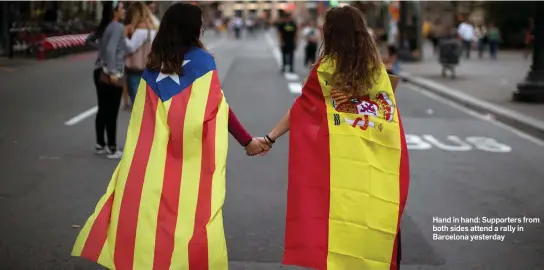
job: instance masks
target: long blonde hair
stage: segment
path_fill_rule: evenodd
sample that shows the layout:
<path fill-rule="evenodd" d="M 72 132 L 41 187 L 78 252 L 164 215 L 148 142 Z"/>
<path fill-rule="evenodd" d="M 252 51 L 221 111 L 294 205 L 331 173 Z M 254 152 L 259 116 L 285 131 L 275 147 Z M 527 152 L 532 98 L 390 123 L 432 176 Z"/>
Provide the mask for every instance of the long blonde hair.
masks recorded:
<path fill-rule="evenodd" d="M 154 28 L 153 23 L 151 17 L 151 12 L 149 8 L 145 4 L 141 2 L 134 2 L 129 6 L 128 11 L 127 22 L 135 29 L 139 27 L 142 28 L 143 24 L 147 28 Z"/>

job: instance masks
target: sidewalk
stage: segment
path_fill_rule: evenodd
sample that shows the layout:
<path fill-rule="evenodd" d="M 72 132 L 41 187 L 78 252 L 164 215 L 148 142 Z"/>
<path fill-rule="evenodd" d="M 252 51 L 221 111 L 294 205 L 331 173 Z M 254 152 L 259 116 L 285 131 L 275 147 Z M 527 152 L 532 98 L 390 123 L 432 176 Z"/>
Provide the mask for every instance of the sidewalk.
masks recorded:
<path fill-rule="evenodd" d="M 487 54 L 479 60 L 477 51 L 472 51 L 471 59 L 462 58 L 461 63 L 456 70 L 457 79 L 445 78 L 441 77 L 441 66 L 433 55 L 431 44 L 425 43 L 423 47 L 424 57 L 423 61 L 416 63 L 402 63 L 402 71 L 400 75 L 409 82 L 415 84 L 481 112 L 491 114 L 499 120 L 506 123 L 528 131 L 536 131 L 543 134 L 544 104 L 535 104 L 517 103 L 512 101 L 512 94 L 517 84 L 524 79 L 530 67 L 531 57 L 526 61 L 523 57 L 522 52 L 511 51 L 499 52 L 498 60 L 490 60 Z"/>

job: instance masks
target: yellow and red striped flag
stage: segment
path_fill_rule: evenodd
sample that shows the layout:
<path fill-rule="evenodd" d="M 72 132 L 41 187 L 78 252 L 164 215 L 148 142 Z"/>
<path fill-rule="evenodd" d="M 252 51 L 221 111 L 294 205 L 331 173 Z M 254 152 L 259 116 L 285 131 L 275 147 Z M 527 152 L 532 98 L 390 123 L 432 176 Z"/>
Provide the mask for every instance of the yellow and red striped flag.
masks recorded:
<path fill-rule="evenodd" d="M 282 263 L 322 270 L 382 270 L 397 269 L 399 224 L 408 194 L 409 172 L 408 154 L 404 133 L 395 98 L 386 70 L 383 68 L 369 94 L 361 97 L 353 97 L 331 88 L 329 82 L 335 69 L 335 62 L 330 59 L 323 59 L 314 67 L 303 88 L 302 94 L 293 105 L 290 112 L 290 131 L 288 199 L 284 258 Z"/>
<path fill-rule="evenodd" d="M 94 212 L 80 232 L 73 249 L 72 255 L 86 258 L 110 269 L 125 270 L 158 270 L 177 269 L 200 270 L 218 270 L 227 269 L 227 253 L 223 225 L 222 209 L 225 195 L 225 173 L 228 133 L 228 106 L 223 95 L 217 73 L 214 58 L 203 49 L 193 48 L 184 56 L 184 76 L 171 75 L 145 70 L 142 76 L 128 129 L 126 144 L 123 156 L 113 176 L 105 194 L 100 200 Z"/>

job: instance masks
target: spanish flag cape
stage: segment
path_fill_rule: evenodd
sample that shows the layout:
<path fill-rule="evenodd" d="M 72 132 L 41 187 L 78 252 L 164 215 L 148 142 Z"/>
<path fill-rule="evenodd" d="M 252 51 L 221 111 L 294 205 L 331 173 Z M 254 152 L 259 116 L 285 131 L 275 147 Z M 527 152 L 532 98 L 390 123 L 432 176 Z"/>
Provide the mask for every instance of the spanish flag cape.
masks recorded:
<path fill-rule="evenodd" d="M 94 212 L 80 232 L 73 249 L 72 255 L 86 258 L 110 269 L 125 270 L 167 269 L 212 270 L 227 269 L 227 253 L 223 225 L 222 210 L 225 194 L 225 174 L 228 138 L 228 106 L 221 90 L 214 59 L 209 53 L 199 48 L 193 48 L 184 56 L 184 76 L 171 75 L 145 70 L 140 83 L 129 126 L 123 157 L 114 173 L 105 195 L 100 200 Z"/>
<path fill-rule="evenodd" d="M 312 70 L 302 90 L 302 94 L 293 105 L 290 112 L 289 177 L 285 247 L 283 263 L 321 270 L 380 270 L 396 269 L 399 224 L 408 193 L 409 175 L 408 153 L 404 133 L 395 98 L 386 70 L 383 68 L 377 79 L 377 83 L 365 97 L 350 97 L 332 88 L 329 82 L 335 69 L 335 61 L 323 58 Z"/>

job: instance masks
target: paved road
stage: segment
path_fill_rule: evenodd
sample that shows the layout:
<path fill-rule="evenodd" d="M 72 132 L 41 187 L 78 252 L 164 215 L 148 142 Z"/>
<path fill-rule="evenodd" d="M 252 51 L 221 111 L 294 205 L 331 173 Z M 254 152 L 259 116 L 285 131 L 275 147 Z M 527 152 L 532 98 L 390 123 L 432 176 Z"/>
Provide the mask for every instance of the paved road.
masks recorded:
<path fill-rule="evenodd" d="M 510 270 L 515 269 L 543 269 L 543 225 L 524 224 L 524 232 L 508 233 L 505 241 L 434 241 L 432 234 L 433 217 L 537 217 L 543 220 L 543 144 L 525 138 L 490 121 L 473 116 L 409 85 L 400 85 L 397 96 L 410 142 L 411 182 L 408 205 L 403 221 L 403 269 L 457 270 L 476 269 Z M 71 126 L 64 125 L 66 121 L 93 107 L 96 101 L 91 77 L 92 54 L 15 67 L 16 71 L 0 71 L 0 148 L 1 154 L 0 210 L 0 269 L 101 269 L 79 258 L 71 258 L 69 254 L 78 230 L 72 225 L 82 225 L 103 193 L 117 162 L 92 155 L 94 141 L 93 116 Z M 227 175 L 227 198 L 224 214 L 231 269 L 272 270 L 281 269 L 288 150 L 286 137 L 279 140 L 271 153 L 265 157 L 251 158 L 245 156 L 242 148 L 231 138 Z M 238 41 L 208 36 L 207 43 L 217 55 L 220 75 L 228 101 L 246 128 L 256 136 L 268 132 L 291 104 L 295 95 L 289 91 L 289 83 L 299 84 L 305 74 L 300 53 L 298 59 L 297 76 L 282 77 L 270 42 L 263 37 Z M 120 116 L 120 144 L 124 136 L 130 113 L 124 110 Z"/>

